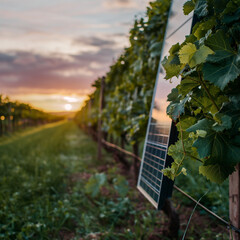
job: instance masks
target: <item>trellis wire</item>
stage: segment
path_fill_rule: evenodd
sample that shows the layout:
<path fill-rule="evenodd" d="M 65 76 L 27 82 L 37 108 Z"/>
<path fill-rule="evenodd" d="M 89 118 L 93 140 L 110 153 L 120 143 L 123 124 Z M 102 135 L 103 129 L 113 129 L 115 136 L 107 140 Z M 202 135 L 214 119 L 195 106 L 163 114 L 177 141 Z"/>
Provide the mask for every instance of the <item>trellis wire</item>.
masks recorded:
<path fill-rule="evenodd" d="M 227 226 L 228 229 L 231 229 L 240 234 L 240 229 L 239 229 L 230 223 L 219 216 L 209 209 L 207 208 L 198 201 L 185 192 L 181 189 L 175 185 L 174 184 L 174 189 L 175 189 L 184 195 L 191 200 L 196 203 L 196 205 L 195 207 L 199 206 L 202 208 L 211 215 L 218 219 L 220 221 Z M 129 156 L 130 157 L 138 159 L 140 162 L 141 160 L 141 158 L 130 152 L 121 148 L 122 147 L 117 146 L 114 144 L 108 142 L 102 139 L 102 143 L 123 153 L 124 154 Z"/>
<path fill-rule="evenodd" d="M 188 227 L 190 223 L 192 217 L 195 211 L 201 200 L 209 191 L 209 189 L 197 202 L 189 218 L 185 231 L 183 235 L 182 240 L 184 240 L 187 233 Z"/>

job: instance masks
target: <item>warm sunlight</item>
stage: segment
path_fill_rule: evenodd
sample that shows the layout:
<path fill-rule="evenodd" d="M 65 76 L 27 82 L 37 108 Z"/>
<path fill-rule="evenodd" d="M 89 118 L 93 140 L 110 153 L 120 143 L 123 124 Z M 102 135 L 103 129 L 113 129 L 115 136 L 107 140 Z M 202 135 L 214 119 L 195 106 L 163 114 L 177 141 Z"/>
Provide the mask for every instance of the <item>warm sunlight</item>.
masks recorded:
<path fill-rule="evenodd" d="M 68 111 L 72 110 L 72 105 L 70 104 L 65 104 L 64 107 L 66 111 Z"/>
<path fill-rule="evenodd" d="M 45 111 L 52 112 L 74 111 L 75 111 L 79 110 L 82 106 L 87 97 L 86 93 L 82 93 L 85 95 L 79 94 L 65 94 L 67 95 L 60 93 L 50 94 L 42 93 L 38 93 L 34 94 L 20 94 L 16 95 L 11 99 L 21 101 L 25 103 L 28 103 L 36 107 Z"/>
<path fill-rule="evenodd" d="M 76 97 L 74 97 L 64 96 L 64 100 L 65 100 L 72 103 L 77 102 L 80 100 Z"/>

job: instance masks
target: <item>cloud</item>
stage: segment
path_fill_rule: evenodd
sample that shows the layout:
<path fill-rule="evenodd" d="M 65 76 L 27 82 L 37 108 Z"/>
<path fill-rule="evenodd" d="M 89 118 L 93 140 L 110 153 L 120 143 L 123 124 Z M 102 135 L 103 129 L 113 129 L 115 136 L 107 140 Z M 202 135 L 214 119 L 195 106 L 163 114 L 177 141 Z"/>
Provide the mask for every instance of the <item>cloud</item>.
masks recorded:
<path fill-rule="evenodd" d="M 19 80 L 18 76 L 14 75 L 7 75 L 2 78 L 2 82 L 15 83 L 19 81 Z"/>
<path fill-rule="evenodd" d="M 93 36 L 77 38 L 72 41 L 72 45 L 76 45 L 76 47 L 86 46 L 86 51 L 80 51 L 74 54 L 72 53 L 65 54 L 61 53 L 49 53 L 49 54 L 30 51 L 13 50 L 11 51 L 0 51 L 0 77 L 1 93 L 5 93 L 12 94 L 24 91 L 24 93 L 31 93 L 37 91 L 43 93 L 56 92 L 65 92 L 69 93 L 74 92 L 78 92 L 85 93 L 89 91 L 94 80 L 101 76 L 105 75 L 113 61 L 122 50 L 123 44 L 126 36 L 118 33 L 103 37 Z M 88 51 L 90 47 L 95 47 L 95 51 Z"/>
<path fill-rule="evenodd" d="M 5 0 L 1 3 L 0 16 L 0 33 L 1 37 L 0 54 L 0 83 L 1 89 L 0 93 L 7 94 L 11 97 L 16 96 L 26 96 L 30 94 L 45 94 L 50 95 L 54 93 L 71 95 L 73 93 L 81 95 L 88 95 L 92 90 L 91 85 L 96 78 L 105 74 L 108 70 L 114 59 L 121 53 L 123 48 L 129 45 L 127 36 L 134 14 L 144 10 L 146 0 L 108 0 L 78 1 L 74 0 L 70 1 L 65 0 L 59 1 L 55 0 L 51 1 L 44 0 L 38 1 L 26 0 L 22 2 L 18 0 Z M 47 98 L 46 105 L 50 104 L 51 100 Z M 35 102 L 40 101 L 40 96 Z"/>
<path fill-rule="evenodd" d="M 107 8 L 133 8 L 137 6 L 136 2 L 133 0 L 105 0 L 104 3 L 104 7 Z"/>
<path fill-rule="evenodd" d="M 73 41 L 73 45 L 88 45 L 98 47 L 112 47 L 117 43 L 113 40 L 112 40 L 101 38 L 94 36 L 90 36 L 92 37 L 84 37 L 78 38 Z"/>
<path fill-rule="evenodd" d="M 77 54 L 71 54 L 65 55 L 61 54 L 41 55 L 41 54 L 28 51 L 22 51 L 0 52 L 0 83 L 2 91 L 9 92 L 13 92 L 15 89 L 18 93 L 20 89 L 29 89 L 30 94 L 35 89 L 41 92 L 52 89 L 53 92 L 59 91 L 57 92 L 65 91 L 69 92 L 84 91 L 89 91 L 93 82 L 97 77 L 105 75 L 114 58 L 121 52 L 120 48 L 114 47 L 114 41 L 101 39 L 95 37 L 91 37 L 89 42 L 93 46 L 98 46 L 98 50 L 95 52 L 81 52 Z M 80 44 L 79 39 L 74 42 L 78 42 Z M 83 41 L 87 41 L 85 38 Z"/>

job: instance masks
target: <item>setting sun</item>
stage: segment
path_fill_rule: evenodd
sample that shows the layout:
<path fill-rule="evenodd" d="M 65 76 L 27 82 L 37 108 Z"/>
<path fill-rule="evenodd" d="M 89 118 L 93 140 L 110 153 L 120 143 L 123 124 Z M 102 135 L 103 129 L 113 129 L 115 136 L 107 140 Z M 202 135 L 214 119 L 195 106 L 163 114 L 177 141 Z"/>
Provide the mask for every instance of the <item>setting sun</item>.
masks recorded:
<path fill-rule="evenodd" d="M 72 110 L 72 105 L 70 104 L 65 104 L 64 107 L 66 111 L 68 111 Z"/>

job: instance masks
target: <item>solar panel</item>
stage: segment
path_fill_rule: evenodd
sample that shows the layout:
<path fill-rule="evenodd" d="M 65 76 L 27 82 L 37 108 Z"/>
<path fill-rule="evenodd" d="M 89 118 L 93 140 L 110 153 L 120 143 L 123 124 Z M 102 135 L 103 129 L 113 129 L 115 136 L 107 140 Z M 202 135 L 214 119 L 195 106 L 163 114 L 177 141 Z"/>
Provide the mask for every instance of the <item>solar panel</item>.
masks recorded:
<path fill-rule="evenodd" d="M 170 48 L 173 44 L 184 41 L 186 35 L 190 33 L 193 15 L 184 16 L 182 8 L 186 0 L 173 0 L 169 14 L 167 28 L 165 34 L 165 38 L 162 50 L 157 78 L 155 86 L 152 104 L 149 119 L 147 132 L 145 142 L 142 160 L 138 182 L 138 188 L 143 195 L 158 209 L 162 209 L 166 198 L 171 197 L 172 192 L 173 182 L 162 174 L 162 170 L 170 165 L 172 161 L 171 157 L 167 155 L 168 146 L 176 141 L 176 137 L 177 135 L 175 126 L 172 123 L 172 121 L 166 113 L 166 109 L 168 105 L 167 96 L 175 86 L 179 83 L 180 79 L 174 78 L 172 80 L 172 84 L 164 79 L 165 72 L 161 64 L 163 57 L 167 55 Z"/>

